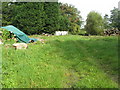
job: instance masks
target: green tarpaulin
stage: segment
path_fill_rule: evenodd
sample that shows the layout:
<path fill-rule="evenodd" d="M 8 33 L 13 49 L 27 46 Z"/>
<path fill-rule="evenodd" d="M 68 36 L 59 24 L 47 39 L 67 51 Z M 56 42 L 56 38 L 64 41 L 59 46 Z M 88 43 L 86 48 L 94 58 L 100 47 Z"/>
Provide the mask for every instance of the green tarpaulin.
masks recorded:
<path fill-rule="evenodd" d="M 38 40 L 34 38 L 29 38 L 25 33 L 21 31 L 17 28 L 12 25 L 8 25 L 10 26 L 0 27 L 7 30 L 15 34 L 17 39 L 18 39 L 19 42 L 29 43 L 31 40 L 36 41 Z"/>

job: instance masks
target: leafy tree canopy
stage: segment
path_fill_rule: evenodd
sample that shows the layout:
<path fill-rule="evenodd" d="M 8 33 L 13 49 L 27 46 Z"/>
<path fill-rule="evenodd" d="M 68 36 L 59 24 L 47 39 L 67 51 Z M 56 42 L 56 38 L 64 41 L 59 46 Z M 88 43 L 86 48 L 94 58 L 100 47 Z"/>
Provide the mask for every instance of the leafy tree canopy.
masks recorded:
<path fill-rule="evenodd" d="M 120 30 L 120 10 L 119 9 L 114 7 L 113 11 L 112 9 L 111 12 L 110 20 L 111 22 L 111 26 L 114 28 L 116 28 Z"/>
<path fill-rule="evenodd" d="M 97 12 L 93 11 L 91 11 L 88 15 L 87 17 L 86 24 L 85 28 L 88 34 L 95 35 L 101 35 L 103 31 L 104 27 L 103 23 L 103 19 L 101 15 Z"/>

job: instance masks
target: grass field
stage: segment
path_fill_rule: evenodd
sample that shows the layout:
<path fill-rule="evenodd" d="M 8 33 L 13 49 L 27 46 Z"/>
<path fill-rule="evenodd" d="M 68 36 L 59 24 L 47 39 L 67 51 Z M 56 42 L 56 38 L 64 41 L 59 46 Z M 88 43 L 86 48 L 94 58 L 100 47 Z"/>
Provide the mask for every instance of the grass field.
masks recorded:
<path fill-rule="evenodd" d="M 4 88 L 57 88 L 70 88 L 68 87 L 77 88 L 118 88 L 118 70 L 120 67 L 118 67 L 118 38 L 114 36 L 107 37 L 97 36 L 79 36 L 75 35 L 61 36 L 49 36 L 51 37 L 43 36 L 39 36 L 35 35 L 37 36 L 31 36 L 34 37 L 45 39 L 45 44 L 43 44 L 39 42 L 35 43 L 31 43 L 28 45 L 28 49 L 24 50 L 16 50 L 11 47 L 7 48 L 3 45 L 2 54 L 2 65 L 3 77 L 2 84 Z"/>

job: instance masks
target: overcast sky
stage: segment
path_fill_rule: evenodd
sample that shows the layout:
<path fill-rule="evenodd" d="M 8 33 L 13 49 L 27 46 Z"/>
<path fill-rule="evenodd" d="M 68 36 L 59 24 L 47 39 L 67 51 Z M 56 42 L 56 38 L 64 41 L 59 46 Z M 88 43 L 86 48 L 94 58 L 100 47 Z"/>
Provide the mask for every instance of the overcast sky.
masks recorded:
<path fill-rule="evenodd" d="M 119 8 L 118 7 L 118 3 L 120 0 L 58 0 L 59 2 L 71 4 L 75 6 L 77 9 L 78 7 L 78 9 L 81 13 L 82 18 L 85 20 L 86 20 L 86 17 L 89 12 L 93 10 L 97 11 L 98 12 L 103 16 L 106 14 L 110 15 L 110 10 L 111 10 L 115 7 Z"/>

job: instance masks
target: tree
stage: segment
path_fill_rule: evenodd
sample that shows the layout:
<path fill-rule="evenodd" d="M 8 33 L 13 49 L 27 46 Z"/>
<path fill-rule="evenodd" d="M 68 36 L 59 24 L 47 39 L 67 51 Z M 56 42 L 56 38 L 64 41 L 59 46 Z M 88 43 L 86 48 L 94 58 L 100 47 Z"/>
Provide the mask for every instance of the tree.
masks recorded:
<path fill-rule="evenodd" d="M 0 26 L 3 26 L 1 25 L 2 23 L 2 6 L 0 2 Z"/>
<path fill-rule="evenodd" d="M 95 35 L 101 35 L 103 31 L 104 28 L 102 16 L 97 12 L 93 11 L 92 11 L 88 14 L 87 18 L 85 28 L 88 34 Z"/>
<path fill-rule="evenodd" d="M 67 17 L 60 14 L 59 19 L 59 24 L 60 26 L 59 31 L 69 31 L 70 22 Z"/>
<path fill-rule="evenodd" d="M 24 3 L 16 3 L 15 2 L 16 6 L 14 9 L 13 16 L 14 16 L 12 20 L 13 25 L 17 27 L 23 31 L 27 34 L 39 34 L 43 32 L 44 31 L 44 27 L 43 27 L 45 24 L 44 17 L 45 19 L 44 4 L 43 2 L 38 2 L 40 3 L 36 2 L 26 2 Z"/>
<path fill-rule="evenodd" d="M 34 34 L 49 33 L 53 34 L 56 31 L 61 30 L 59 31 L 66 30 L 67 30 L 74 34 L 77 34 L 79 32 L 81 24 L 82 23 L 80 13 L 74 6 L 66 4 L 61 4 L 57 2 L 23 2 L 5 2 L 3 5 L 3 23 L 2 21 L 3 26 L 5 26 L 11 24 L 15 26 L 27 34 Z"/>
<path fill-rule="evenodd" d="M 12 24 L 17 27 L 21 30 L 27 34 L 33 34 L 50 33 L 54 33 L 57 29 L 58 31 L 60 27 L 59 23 L 60 21 L 59 17 L 60 15 L 59 10 L 59 6 L 58 2 L 38 2 L 40 3 L 36 2 L 11 2 L 11 3 L 9 6 L 8 3 L 5 3 L 3 6 L 3 14 L 4 12 L 3 19 L 3 25 L 7 25 Z M 62 18 L 61 20 L 63 20 Z"/>
<path fill-rule="evenodd" d="M 43 26 L 45 25 L 44 17 L 45 17 L 44 7 L 44 3 L 42 2 L 37 3 L 35 2 L 12 2 L 10 3 L 6 2 L 4 3 L 3 4 L 3 20 L 2 25 L 4 26 L 12 24 L 13 25 L 20 29 L 22 31 L 26 33 L 27 34 L 38 34 L 43 33 L 41 32 L 45 29 L 44 28 Z"/>
<path fill-rule="evenodd" d="M 116 28 L 120 30 L 120 10 L 119 9 L 114 7 L 113 11 L 112 9 L 111 12 L 110 20 L 111 22 L 111 26 L 114 28 Z"/>
<path fill-rule="evenodd" d="M 110 19 L 108 15 L 106 13 L 103 20 L 104 22 L 104 29 L 110 29 L 111 27 L 110 23 Z"/>
<path fill-rule="evenodd" d="M 8 2 L 3 2 L 2 5 L 2 24 L 3 26 L 7 25 L 12 24 L 12 20 L 13 8 L 14 6 L 10 4 L 12 3 Z"/>
<path fill-rule="evenodd" d="M 59 10 L 59 6 L 58 2 L 45 2 L 44 5 L 44 10 L 46 15 L 45 20 L 45 27 L 44 25 L 45 29 L 45 31 L 44 29 L 45 33 L 53 33 L 58 30 L 59 30 L 60 27 L 59 22 L 60 19 L 59 18 L 60 15 Z"/>
<path fill-rule="evenodd" d="M 66 16 L 69 22 L 67 25 L 68 25 L 68 30 L 73 34 L 77 34 L 80 30 L 80 29 L 82 22 L 82 17 L 80 15 L 80 11 L 76 10 L 78 9 L 73 6 L 74 5 L 64 4 L 60 3 L 60 7 L 61 15 L 65 17 L 66 19 Z M 76 28 L 77 28 L 77 29 L 76 30 Z"/>

